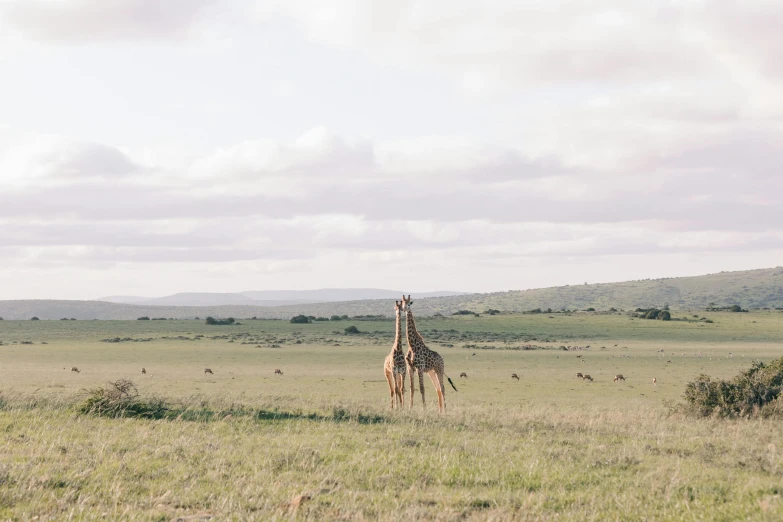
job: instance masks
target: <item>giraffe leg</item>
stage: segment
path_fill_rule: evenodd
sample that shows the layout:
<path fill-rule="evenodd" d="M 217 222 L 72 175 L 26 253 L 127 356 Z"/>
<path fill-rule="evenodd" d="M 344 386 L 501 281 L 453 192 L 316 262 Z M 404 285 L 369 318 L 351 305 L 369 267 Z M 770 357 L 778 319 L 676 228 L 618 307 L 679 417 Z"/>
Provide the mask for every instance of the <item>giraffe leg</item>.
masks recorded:
<path fill-rule="evenodd" d="M 443 411 L 445 407 L 445 401 L 443 396 L 442 387 L 439 377 L 439 375 L 436 371 L 432 370 L 428 373 L 432 381 L 435 388 L 438 399 L 438 405 L 439 411 Z"/>
<path fill-rule="evenodd" d="M 397 373 L 395 377 L 396 390 L 397 396 L 399 403 L 400 408 L 404 408 L 404 392 L 405 394 L 404 385 L 404 379 L 405 375 L 401 373 Z"/>
<path fill-rule="evenodd" d="M 426 405 L 425 400 L 424 376 L 424 375 L 420 368 L 418 372 L 419 381 L 419 385 L 422 398 L 422 403 L 424 407 Z"/>
<path fill-rule="evenodd" d="M 395 401 L 395 385 L 393 380 L 393 376 L 391 371 L 385 368 L 384 372 L 390 389 L 391 407 L 393 410 Z"/>
<path fill-rule="evenodd" d="M 441 389 L 441 394 L 443 402 L 443 408 L 444 414 L 446 409 L 445 388 L 445 373 L 441 373 L 439 376 L 439 380 Z"/>
<path fill-rule="evenodd" d="M 408 372 L 410 376 L 410 401 L 409 408 L 412 409 L 414 401 L 415 391 L 414 380 L 415 368 L 412 366 L 408 366 Z"/>

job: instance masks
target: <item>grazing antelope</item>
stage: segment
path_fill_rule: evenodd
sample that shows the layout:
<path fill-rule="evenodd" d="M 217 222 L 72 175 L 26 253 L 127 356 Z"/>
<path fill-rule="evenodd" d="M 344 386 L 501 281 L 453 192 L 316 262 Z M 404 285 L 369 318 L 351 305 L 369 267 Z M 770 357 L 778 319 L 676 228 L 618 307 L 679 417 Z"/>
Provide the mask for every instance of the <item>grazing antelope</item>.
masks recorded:
<path fill-rule="evenodd" d="M 460 373 L 459 377 L 462 377 L 466 378 L 468 377 L 466 373 L 465 372 L 461 372 L 463 373 Z"/>
<path fill-rule="evenodd" d="M 512 373 L 511 378 L 513 379 L 520 380 L 519 376 L 516 373 Z"/>
<path fill-rule="evenodd" d="M 71 372 L 75 372 L 80 373 L 80 370 L 76 367 L 75 366 L 71 368 Z"/>
<path fill-rule="evenodd" d="M 146 369 L 144 368 L 142 368 L 141 372 L 142 374 L 146 374 Z"/>
<path fill-rule="evenodd" d="M 613 381 L 616 382 L 620 380 L 624 381 L 626 380 L 624 376 L 621 374 L 619 374 L 614 377 Z"/>
<path fill-rule="evenodd" d="M 283 373 L 281 369 L 275 369 L 274 371 L 274 375 L 275 374 L 283 375 Z"/>
<path fill-rule="evenodd" d="M 653 382 L 652 380 L 654 386 L 657 385 L 657 378 L 653 378 Z"/>
<path fill-rule="evenodd" d="M 582 373 L 580 372 L 579 372 L 575 375 L 579 378 L 583 378 L 584 377 Z"/>
<path fill-rule="evenodd" d="M 213 371 L 209 368 L 205 368 L 204 373 L 207 374 L 207 373 L 212 374 L 214 375 Z"/>
<path fill-rule="evenodd" d="M 583 380 L 588 380 L 592 382 L 593 380 L 593 379 L 589 374 L 585 374 L 583 377 Z"/>

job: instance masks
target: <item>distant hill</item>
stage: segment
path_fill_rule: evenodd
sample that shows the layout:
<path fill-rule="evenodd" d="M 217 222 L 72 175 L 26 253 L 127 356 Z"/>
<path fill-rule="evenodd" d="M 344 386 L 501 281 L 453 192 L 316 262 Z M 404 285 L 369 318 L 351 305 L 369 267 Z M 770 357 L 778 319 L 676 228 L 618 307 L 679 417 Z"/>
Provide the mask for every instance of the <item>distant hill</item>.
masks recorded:
<path fill-rule="evenodd" d="M 481 312 L 489 308 L 505 311 L 524 311 L 537 308 L 568 309 L 584 309 L 590 307 L 605 311 L 611 307 L 624 310 L 668 304 L 672 309 L 703 309 L 713 304 L 719 306 L 738 304 L 744 308 L 783 307 L 783 267 L 767 269 L 721 273 L 701 276 L 547 288 L 541 289 L 425 298 L 414 294 L 415 308 L 420 315 L 449 314 L 463 309 Z M 392 315 L 395 294 L 385 299 L 299 304 L 289 304 L 282 306 L 227 305 L 221 306 L 159 306 L 91 301 L 54 301 L 40 300 L 0 301 L 0 317 L 7 319 L 28 319 L 34 315 L 42 319 L 58 319 L 64 317 L 82 319 L 134 319 L 140 316 L 176 318 L 190 318 L 207 316 L 245 318 L 250 317 L 287 319 L 298 314 L 328 317 L 332 315 Z"/>
<path fill-rule="evenodd" d="M 179 293 L 167 296 L 155 298 L 132 296 L 114 296 L 99 298 L 98 301 L 155 306 L 214 306 L 235 305 L 258 306 L 279 306 L 310 303 L 351 301 L 379 299 L 399 299 L 402 291 L 382 289 L 359 289 L 325 289 L 297 291 L 293 290 L 278 290 L 252 291 L 236 293 L 215 293 L 199 292 Z M 467 295 L 463 292 L 442 291 L 417 294 L 420 298 L 446 296 Z"/>

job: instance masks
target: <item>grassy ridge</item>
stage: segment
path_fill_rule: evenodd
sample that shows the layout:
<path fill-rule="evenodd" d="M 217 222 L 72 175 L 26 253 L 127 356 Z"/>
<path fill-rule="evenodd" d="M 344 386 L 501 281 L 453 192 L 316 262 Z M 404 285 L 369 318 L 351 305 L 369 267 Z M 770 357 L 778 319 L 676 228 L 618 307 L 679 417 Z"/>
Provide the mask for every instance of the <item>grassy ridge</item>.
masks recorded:
<path fill-rule="evenodd" d="M 783 267 L 722 273 L 701 276 L 587 285 L 579 285 L 529 290 L 418 299 L 417 309 L 421 315 L 450 314 L 458 310 L 465 309 L 481 312 L 489 308 L 511 311 L 524 311 L 537 308 L 568 309 L 585 309 L 591 307 L 602 310 L 611 308 L 632 309 L 639 307 L 662 306 L 667 303 L 674 309 L 703 309 L 714 303 L 719 306 L 738 304 L 744 308 L 783 307 Z M 44 319 L 59 319 L 63 317 L 82 319 L 134 319 L 141 316 L 173 318 L 187 318 L 212 316 L 241 318 L 252 317 L 287 319 L 301 313 L 314 316 L 391 314 L 388 300 L 376 300 L 267 307 L 245 306 L 181 307 L 167 306 L 142 306 L 90 301 L 54 301 L 28 300 L 24 301 L 0 301 L 0 316 L 9 319 L 28 319 L 34 316 Z"/>

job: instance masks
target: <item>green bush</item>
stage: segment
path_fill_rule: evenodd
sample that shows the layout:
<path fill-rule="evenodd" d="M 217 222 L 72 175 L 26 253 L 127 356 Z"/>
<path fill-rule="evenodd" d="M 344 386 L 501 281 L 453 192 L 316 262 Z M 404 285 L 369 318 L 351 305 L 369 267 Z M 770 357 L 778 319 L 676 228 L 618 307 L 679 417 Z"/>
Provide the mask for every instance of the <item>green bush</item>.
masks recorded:
<path fill-rule="evenodd" d="M 344 329 L 346 334 L 357 334 L 361 333 L 357 327 L 355 326 L 350 326 Z"/>
<path fill-rule="evenodd" d="M 312 320 L 307 316 L 300 314 L 290 319 L 290 323 L 297 324 L 308 324 L 312 322 Z"/>
<path fill-rule="evenodd" d="M 153 419 L 165 418 L 170 411 L 169 407 L 163 399 L 157 398 L 152 398 L 148 400 L 142 400 L 134 383 L 127 379 L 121 379 L 109 383 L 107 387 L 89 390 L 87 399 L 76 408 L 79 413 L 113 418 L 126 417 L 133 417 Z"/>
<path fill-rule="evenodd" d="M 144 316 L 137 318 L 137 320 L 149 320 L 151 319 L 147 316 Z"/>
<path fill-rule="evenodd" d="M 767 365 L 759 361 L 752 364 L 751 368 L 742 372 L 730 380 L 715 379 L 703 374 L 693 381 L 687 383 L 684 395 L 687 412 L 703 416 L 741 417 L 778 415 L 783 414 L 783 402 L 781 396 L 783 385 L 783 356 Z"/>
<path fill-rule="evenodd" d="M 235 324 L 235 318 L 230 318 L 219 320 L 212 317 L 207 317 L 205 320 L 205 324 L 210 325 L 231 325 Z"/>
<path fill-rule="evenodd" d="M 671 314 L 668 310 L 662 310 L 658 315 L 658 319 L 665 321 L 669 321 L 672 319 Z"/>

